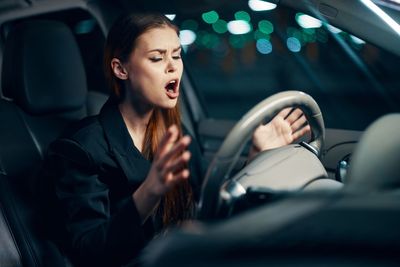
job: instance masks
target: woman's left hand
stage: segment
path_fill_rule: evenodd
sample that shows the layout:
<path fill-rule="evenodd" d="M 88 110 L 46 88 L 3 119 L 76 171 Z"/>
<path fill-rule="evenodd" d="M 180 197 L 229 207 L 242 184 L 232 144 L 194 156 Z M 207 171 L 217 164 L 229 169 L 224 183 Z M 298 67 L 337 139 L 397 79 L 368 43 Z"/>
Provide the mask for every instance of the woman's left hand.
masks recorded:
<path fill-rule="evenodd" d="M 252 141 L 252 150 L 249 157 L 251 158 L 257 153 L 262 151 L 279 147 L 284 146 L 290 144 L 310 132 L 310 128 L 304 115 L 302 111 L 299 109 L 292 110 L 292 108 L 285 108 L 279 113 L 268 123 L 264 125 L 257 127 L 253 134 Z"/>

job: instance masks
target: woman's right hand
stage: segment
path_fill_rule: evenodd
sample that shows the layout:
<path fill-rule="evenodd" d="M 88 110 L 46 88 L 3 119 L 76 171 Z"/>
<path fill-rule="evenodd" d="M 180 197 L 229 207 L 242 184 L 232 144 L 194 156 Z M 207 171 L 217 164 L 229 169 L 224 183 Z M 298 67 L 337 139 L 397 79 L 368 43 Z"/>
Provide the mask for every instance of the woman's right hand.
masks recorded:
<path fill-rule="evenodd" d="M 187 148 L 191 141 L 190 136 L 185 136 L 177 140 L 179 135 L 178 128 L 174 125 L 167 129 L 167 131 L 160 143 L 149 172 L 145 180 L 137 190 L 133 194 L 133 198 L 143 223 L 147 218 L 153 212 L 162 196 L 174 187 L 179 182 L 188 178 L 190 173 L 187 167 L 191 155 Z"/>

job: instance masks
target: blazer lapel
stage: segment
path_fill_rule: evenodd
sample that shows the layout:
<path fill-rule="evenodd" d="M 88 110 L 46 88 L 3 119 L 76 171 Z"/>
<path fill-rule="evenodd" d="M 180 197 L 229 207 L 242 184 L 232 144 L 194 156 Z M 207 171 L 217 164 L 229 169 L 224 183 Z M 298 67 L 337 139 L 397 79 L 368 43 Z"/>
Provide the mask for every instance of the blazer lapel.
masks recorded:
<path fill-rule="evenodd" d="M 108 142 L 110 151 L 120 166 L 127 178 L 129 182 L 134 183 L 142 182 L 146 177 L 150 168 L 150 162 L 143 157 L 143 156 L 135 146 L 130 136 L 116 102 L 110 98 L 102 108 L 99 115 L 100 121 L 105 133 L 106 138 Z"/>

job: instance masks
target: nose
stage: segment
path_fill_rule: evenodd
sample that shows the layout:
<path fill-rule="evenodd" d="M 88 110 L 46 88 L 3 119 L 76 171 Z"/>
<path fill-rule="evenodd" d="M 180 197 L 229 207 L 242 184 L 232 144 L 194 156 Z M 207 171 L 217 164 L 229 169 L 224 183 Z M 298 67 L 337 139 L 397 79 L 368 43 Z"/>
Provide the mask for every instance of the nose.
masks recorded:
<path fill-rule="evenodd" d="M 168 73 L 172 73 L 176 71 L 177 69 L 177 64 L 174 60 L 173 58 L 170 58 L 167 64 L 166 72 Z"/>

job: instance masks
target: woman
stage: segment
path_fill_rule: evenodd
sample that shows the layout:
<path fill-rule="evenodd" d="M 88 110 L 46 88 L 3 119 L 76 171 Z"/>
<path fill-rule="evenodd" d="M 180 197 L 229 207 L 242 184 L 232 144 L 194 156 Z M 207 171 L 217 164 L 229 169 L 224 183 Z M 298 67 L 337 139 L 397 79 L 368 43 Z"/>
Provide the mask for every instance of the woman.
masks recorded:
<path fill-rule="evenodd" d="M 177 104 L 183 67 L 178 29 L 165 16 L 153 14 L 125 16 L 116 21 L 107 38 L 104 58 L 106 75 L 113 93 L 98 115 L 86 118 L 70 128 L 67 132 L 50 146 L 46 166 L 47 175 L 53 180 L 55 196 L 61 222 L 65 228 L 65 235 L 61 237 L 65 246 L 76 262 L 87 265 L 116 266 L 123 265 L 135 258 L 140 251 L 154 235 L 167 226 L 178 224 L 183 220 L 192 218 L 194 214 L 194 204 L 198 197 L 203 171 L 199 150 L 188 135 L 184 135 L 180 122 L 180 115 Z M 253 137 L 253 151 L 250 158 L 258 151 L 288 144 L 310 130 L 308 126 L 304 127 L 305 119 L 299 109 L 289 114 L 289 110 L 284 110 L 274 118 L 272 122 L 257 129 Z"/>

